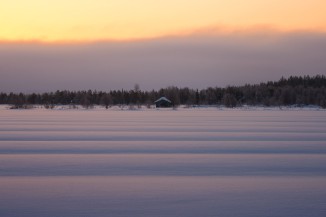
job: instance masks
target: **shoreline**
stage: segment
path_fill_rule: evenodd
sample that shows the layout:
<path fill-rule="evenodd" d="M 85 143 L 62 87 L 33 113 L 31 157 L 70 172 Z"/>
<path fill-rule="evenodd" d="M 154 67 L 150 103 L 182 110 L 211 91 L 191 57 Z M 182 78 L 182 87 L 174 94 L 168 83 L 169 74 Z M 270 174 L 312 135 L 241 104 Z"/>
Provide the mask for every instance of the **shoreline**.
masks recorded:
<path fill-rule="evenodd" d="M 198 106 L 180 105 L 174 108 L 173 107 L 169 108 L 156 108 L 155 105 L 151 105 L 150 107 L 143 105 L 139 107 L 136 105 L 118 105 L 110 106 L 107 110 L 104 106 L 96 105 L 90 108 L 86 108 L 81 105 L 56 105 L 52 108 L 47 108 L 42 105 L 32 105 L 28 108 L 12 108 L 12 105 L 2 104 L 0 107 L 0 111 L 3 110 L 50 110 L 78 110 L 101 111 L 133 111 L 160 110 L 165 111 L 172 110 L 176 111 L 185 110 L 205 110 L 230 111 L 234 110 L 239 111 L 282 111 L 282 110 L 287 111 L 326 111 L 326 109 L 319 106 L 313 105 L 309 105 L 301 106 L 297 105 L 281 106 L 253 106 L 247 105 L 239 106 L 231 108 L 225 106 L 219 105 L 202 105 Z"/>

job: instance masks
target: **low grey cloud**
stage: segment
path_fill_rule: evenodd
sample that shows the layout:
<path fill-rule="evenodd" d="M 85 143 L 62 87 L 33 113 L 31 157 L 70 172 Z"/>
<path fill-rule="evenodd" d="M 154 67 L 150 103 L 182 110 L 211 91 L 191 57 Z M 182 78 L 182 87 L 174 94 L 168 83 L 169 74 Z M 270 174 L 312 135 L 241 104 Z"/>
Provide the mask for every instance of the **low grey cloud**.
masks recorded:
<path fill-rule="evenodd" d="M 194 35 L 178 37 L 168 37 L 150 40 L 127 42 L 100 42 L 88 44 L 70 44 L 8 43 L 0 43 L 0 92 L 37 92 L 61 90 L 83 90 L 90 89 L 94 90 L 131 89 L 137 82 L 142 89 L 156 89 L 173 85 L 181 87 L 202 88 L 213 86 L 242 85 L 248 83 L 257 83 L 270 80 L 278 80 L 281 76 L 326 74 L 326 34 L 313 32 L 277 33 L 271 33 L 229 34 L 223 34 L 211 36 L 199 35 Z"/>

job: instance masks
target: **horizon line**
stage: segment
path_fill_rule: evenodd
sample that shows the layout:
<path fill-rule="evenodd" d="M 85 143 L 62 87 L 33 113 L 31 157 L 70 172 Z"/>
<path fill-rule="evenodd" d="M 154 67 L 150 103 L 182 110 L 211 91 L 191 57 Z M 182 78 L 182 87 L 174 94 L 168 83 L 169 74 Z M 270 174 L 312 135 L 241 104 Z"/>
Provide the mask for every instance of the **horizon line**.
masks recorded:
<path fill-rule="evenodd" d="M 91 44 L 112 43 L 132 43 L 152 41 L 167 39 L 182 38 L 201 37 L 242 36 L 251 36 L 264 35 L 277 36 L 295 34 L 309 33 L 316 34 L 326 34 L 326 29 L 318 28 L 313 28 L 291 29 L 287 30 L 278 28 L 268 25 L 255 25 L 245 28 L 229 28 L 218 26 L 213 26 L 191 30 L 180 31 L 176 33 L 156 35 L 152 36 L 144 37 L 128 37 L 117 39 L 119 38 L 106 38 L 84 39 L 44 39 L 40 38 L 22 39 L 2 39 L 0 36 L 0 45 L 9 44 L 24 44 L 47 45 L 87 45 Z"/>
<path fill-rule="evenodd" d="M 225 89 L 229 87 L 242 87 L 248 85 L 255 85 L 266 84 L 270 82 L 278 82 L 283 79 L 288 79 L 291 77 L 297 78 L 301 78 L 310 77 L 308 78 L 313 79 L 319 77 L 320 77 L 324 79 L 326 78 L 326 74 L 325 74 L 319 73 L 321 74 L 309 75 L 310 74 L 302 75 L 296 75 L 282 76 L 277 80 L 267 80 L 259 82 L 247 83 L 246 83 L 239 85 L 230 85 L 230 84 L 222 86 L 208 86 L 204 88 L 194 88 L 187 86 L 183 86 L 169 85 L 165 87 L 161 87 L 156 89 L 146 89 L 142 90 L 141 87 L 139 90 L 144 92 L 157 91 L 161 90 L 162 89 L 175 88 L 182 89 L 187 88 L 191 90 L 197 90 L 201 91 L 210 88 L 220 88 Z M 58 91 L 79 92 L 85 92 L 89 91 L 96 92 L 103 92 L 105 93 L 113 91 L 131 91 L 135 89 L 133 88 L 128 88 L 130 89 L 124 88 L 114 89 L 100 90 L 88 88 L 84 88 L 86 89 L 71 90 L 65 89 L 59 90 L 59 89 L 51 91 L 34 91 L 30 92 L 16 91 L 4 92 L 0 90 L 0 93 L 11 94 L 37 94 L 54 93 Z M 137 83 L 134 84 L 137 85 Z"/>

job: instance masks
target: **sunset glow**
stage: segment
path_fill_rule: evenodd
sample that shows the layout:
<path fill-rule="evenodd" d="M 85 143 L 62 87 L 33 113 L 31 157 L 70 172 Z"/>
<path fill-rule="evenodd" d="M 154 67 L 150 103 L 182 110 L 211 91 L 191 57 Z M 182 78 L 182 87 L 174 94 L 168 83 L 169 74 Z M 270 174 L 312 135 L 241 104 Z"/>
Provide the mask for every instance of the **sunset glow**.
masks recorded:
<path fill-rule="evenodd" d="M 25 1 L 21 0 L 13 1 L 6 0 L 0 2 L 0 41 L 41 41 L 45 42 L 64 41 L 128 40 L 133 39 L 143 39 L 160 37 L 172 35 L 189 34 L 196 32 L 204 32 L 208 34 L 219 32 L 266 28 L 270 28 L 282 31 L 295 31 L 299 30 L 326 31 L 326 2 L 322 0 L 301 1 L 291 0 L 268 0 L 264 1 L 254 0 L 243 1 L 237 0 L 222 1 L 210 0 L 155 0 L 140 0 L 136 1 L 128 0 L 98 0 L 94 1 L 80 0 L 73 0 L 67 1 L 61 0 L 53 1 L 35 0 Z"/>

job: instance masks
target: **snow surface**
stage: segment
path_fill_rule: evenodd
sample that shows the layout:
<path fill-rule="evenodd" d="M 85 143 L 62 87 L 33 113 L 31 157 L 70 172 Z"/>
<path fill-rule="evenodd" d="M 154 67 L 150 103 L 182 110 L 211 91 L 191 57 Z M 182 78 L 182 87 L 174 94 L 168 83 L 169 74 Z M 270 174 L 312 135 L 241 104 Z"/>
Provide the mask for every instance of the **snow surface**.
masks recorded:
<path fill-rule="evenodd" d="M 0 216 L 13 217 L 43 217 L 108 216 L 113 217 L 128 216 L 170 216 L 203 217 L 212 216 L 303 217 L 326 217 L 326 111 L 315 107 L 295 108 L 274 108 L 250 107 L 238 109 L 214 108 L 210 107 L 169 109 L 148 109 L 130 110 L 126 108 L 113 107 L 108 110 L 98 107 L 93 110 L 80 109 L 76 110 L 59 107 L 53 110 L 40 109 L 22 110 L 11 110 L 2 105 L 0 112 Z"/>

